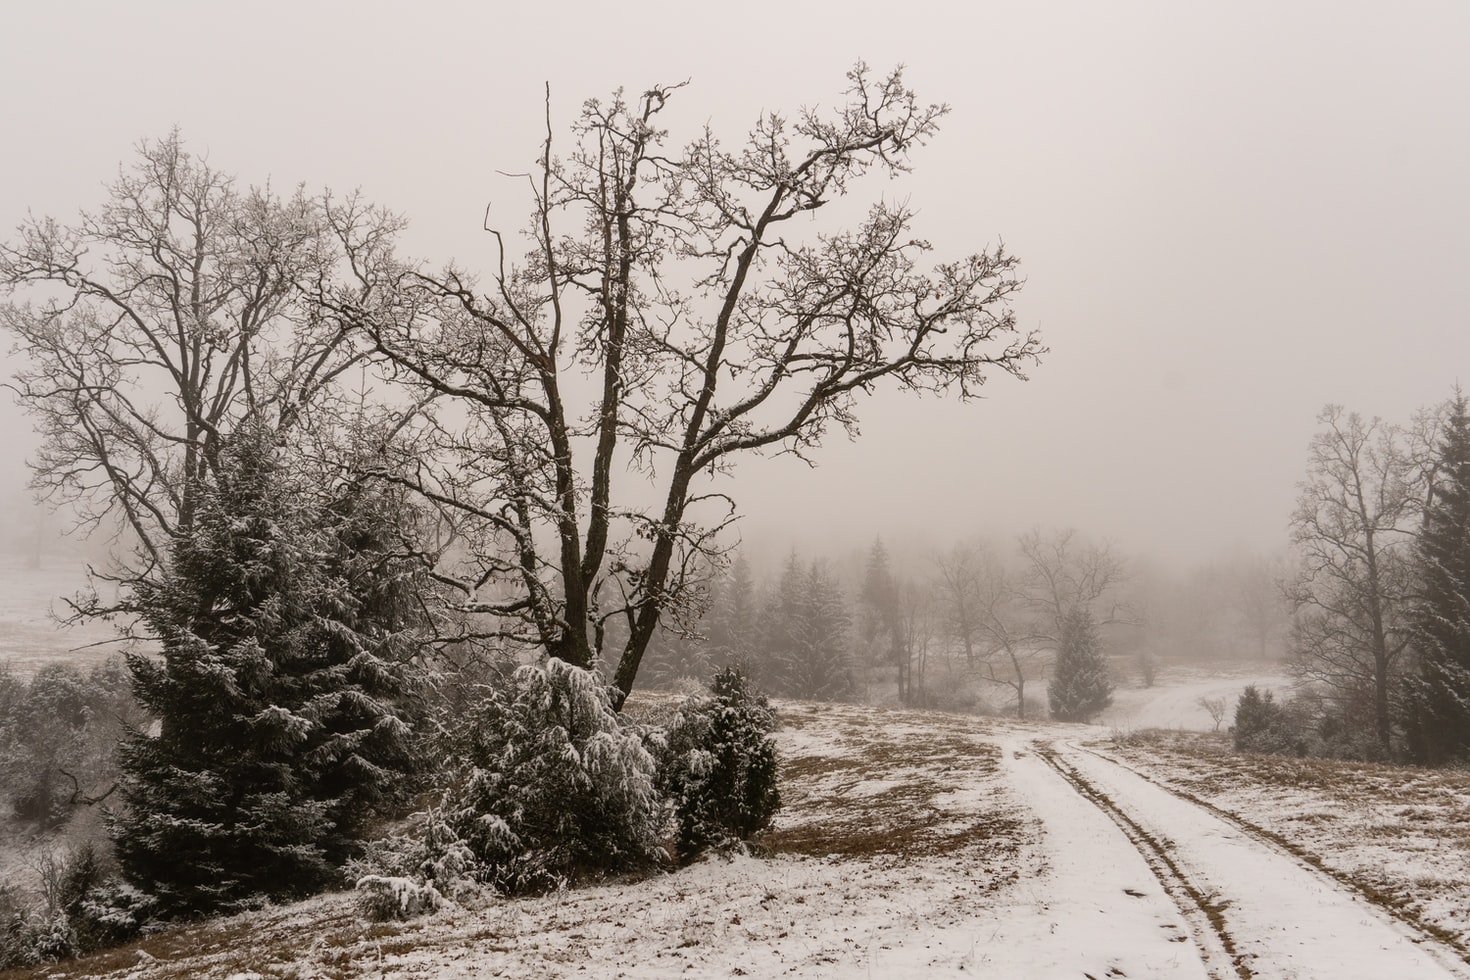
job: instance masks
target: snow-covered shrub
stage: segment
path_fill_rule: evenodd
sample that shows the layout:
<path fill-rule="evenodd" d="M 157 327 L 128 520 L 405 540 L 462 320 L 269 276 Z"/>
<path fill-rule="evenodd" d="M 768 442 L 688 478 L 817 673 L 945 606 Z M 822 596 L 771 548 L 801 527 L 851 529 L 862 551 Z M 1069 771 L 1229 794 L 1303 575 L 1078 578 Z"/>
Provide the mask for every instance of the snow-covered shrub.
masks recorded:
<path fill-rule="evenodd" d="M 406 919 L 436 911 L 444 905 L 444 898 L 431 883 L 420 883 L 411 877 L 368 875 L 358 879 L 356 886 L 359 908 L 368 919 L 375 921 Z"/>
<path fill-rule="evenodd" d="M 39 880 L 39 897 L 26 899 L 12 883 L 0 884 L 0 969 L 66 959 L 115 944 L 136 934 L 148 915 L 146 900 L 140 894 L 134 908 L 142 913 L 120 920 L 116 914 L 119 894 L 132 891 L 115 877 L 115 870 L 95 846 L 89 843 L 63 851 L 45 851 L 36 856 L 31 865 Z"/>
<path fill-rule="evenodd" d="M 469 846 L 448 823 L 443 810 L 436 807 L 415 815 L 415 821 L 409 832 L 390 836 L 368 843 L 359 856 L 349 861 L 346 869 L 348 877 L 355 880 L 360 891 L 365 889 L 375 895 L 382 886 L 376 884 L 364 885 L 369 879 L 401 879 L 411 881 L 422 889 L 432 891 L 439 897 L 437 905 L 421 907 L 418 911 L 432 911 L 446 901 L 460 902 L 473 897 L 482 889 L 477 879 L 479 864 Z M 374 899 L 364 899 L 364 911 L 371 917 L 379 913 Z M 396 918 L 416 912 L 395 914 Z"/>
<path fill-rule="evenodd" d="M 1305 750 L 1299 725 L 1289 710 L 1276 702 L 1272 691 L 1261 692 L 1253 684 L 1245 688 L 1236 705 L 1235 722 L 1232 728 L 1233 742 L 1235 750 L 1267 754 L 1302 755 Z"/>
<path fill-rule="evenodd" d="M 711 685 L 711 696 L 693 697 L 684 704 L 668 730 L 659 771 L 659 786 L 674 805 L 677 822 L 677 841 L 680 858 L 687 861 L 706 849 L 745 840 L 768 825 L 780 805 L 775 747 L 771 736 L 776 719 L 765 697 L 752 689 L 738 669 L 726 668 L 717 673 Z"/>
<path fill-rule="evenodd" d="M 67 851 L 42 851 L 31 862 L 41 888 L 38 898 L 24 898 L 15 883 L 0 883 L 0 969 L 54 962 L 107 946 L 126 938 L 125 934 L 113 934 L 101 928 L 89 906 L 111 872 L 94 847 L 89 843 Z"/>
<path fill-rule="evenodd" d="M 44 958 L 41 954 L 40 925 L 43 920 L 34 904 L 23 899 L 17 885 L 8 881 L 0 881 L 0 970 L 39 964 Z"/>
<path fill-rule="evenodd" d="M 144 931 L 156 914 L 156 901 L 150 896 L 117 877 L 111 877 L 84 893 L 71 916 L 83 950 L 101 949 L 122 943 Z"/>
<path fill-rule="evenodd" d="M 611 706 L 606 688 L 590 673 L 553 658 L 544 664 L 518 668 L 506 687 L 490 690 L 451 736 L 449 746 L 452 783 L 443 801 L 441 834 L 466 846 L 478 865 L 475 875 L 506 893 L 554 887 L 583 872 L 624 869 L 656 863 L 663 855 L 659 844 L 665 809 L 655 786 L 655 763 L 636 732 L 624 727 Z"/>
<path fill-rule="evenodd" d="M 47 915 L 32 907 L 3 907 L 9 903 L 0 902 L 0 969 L 37 965 L 72 958 L 79 953 L 67 916 L 63 913 Z"/>

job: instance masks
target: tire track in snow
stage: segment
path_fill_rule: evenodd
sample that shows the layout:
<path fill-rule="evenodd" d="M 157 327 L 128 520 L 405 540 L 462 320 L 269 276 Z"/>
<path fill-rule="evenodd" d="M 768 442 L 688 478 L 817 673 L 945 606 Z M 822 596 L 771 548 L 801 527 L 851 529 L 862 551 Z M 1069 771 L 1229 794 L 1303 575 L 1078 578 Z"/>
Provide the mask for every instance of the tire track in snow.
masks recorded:
<path fill-rule="evenodd" d="M 1232 949 L 1233 966 L 1241 977 L 1321 978 L 1379 980 L 1386 977 L 1433 978 L 1470 977 L 1470 971 L 1455 952 L 1396 918 L 1272 842 L 1101 755 L 1064 741 L 1044 747 L 1045 757 L 1070 784 L 1124 827 L 1131 825 L 1188 889 L 1202 898 L 1214 930 Z"/>
<path fill-rule="evenodd" d="M 1234 980 L 1236 975 L 1222 946 L 1180 912 L 1178 901 L 1168 893 L 1140 851 L 1119 831 L 1118 825 L 1019 738 L 1002 738 L 1003 766 L 1008 781 L 1038 821 L 1045 872 L 1022 883 L 1018 901 L 989 919 L 992 934 L 980 944 L 980 951 L 997 948 L 1026 951 L 1023 972 L 977 957 L 976 972 L 987 977 L 1072 980 L 1115 978 L 1169 978 L 1173 980 Z"/>
<path fill-rule="evenodd" d="M 1222 904 L 1216 897 L 1202 893 L 1179 868 L 1170 856 L 1169 841 L 1160 841 L 1134 821 L 1104 793 L 1098 790 L 1072 767 L 1059 759 L 1051 743 L 1035 743 L 1037 755 L 1053 768 L 1078 794 L 1098 808 L 1112 820 L 1133 845 L 1192 928 L 1193 937 L 1201 949 L 1206 968 L 1216 980 L 1233 975 L 1248 980 L 1255 975 L 1244 963 L 1224 925 Z"/>
<path fill-rule="evenodd" d="M 1162 790 L 1205 810 L 1267 846 L 1303 862 L 1347 888 L 1362 895 L 1386 914 L 1396 919 L 1412 930 L 1455 951 L 1460 959 L 1470 964 L 1470 951 L 1450 932 L 1423 920 L 1410 909 L 1403 908 L 1370 887 L 1356 881 L 1347 874 L 1332 867 L 1308 849 L 1294 844 L 1290 840 L 1190 792 L 1170 786 L 1127 761 L 1107 752 L 1101 752 L 1089 745 L 1073 743 L 1074 748 L 1126 770 Z"/>

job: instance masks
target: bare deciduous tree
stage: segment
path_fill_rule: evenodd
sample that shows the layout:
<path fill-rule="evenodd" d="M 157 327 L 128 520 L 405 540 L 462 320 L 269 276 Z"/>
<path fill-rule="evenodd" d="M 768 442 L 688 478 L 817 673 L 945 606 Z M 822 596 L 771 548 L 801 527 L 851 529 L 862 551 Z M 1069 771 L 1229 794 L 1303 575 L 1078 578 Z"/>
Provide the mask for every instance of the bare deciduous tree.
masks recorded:
<path fill-rule="evenodd" d="M 977 661 L 977 643 L 981 632 L 983 556 L 976 546 L 956 542 L 948 551 L 935 557 L 932 589 L 942 612 L 944 631 L 962 647 L 966 667 L 975 668 Z"/>
<path fill-rule="evenodd" d="M 1212 720 L 1214 732 L 1219 732 L 1227 711 L 1227 702 L 1225 698 L 1219 697 L 1211 698 L 1202 696 L 1197 701 L 1198 705 L 1206 710 Z"/>
<path fill-rule="evenodd" d="M 1389 750 L 1392 728 L 1391 696 L 1410 637 L 1405 615 L 1414 586 L 1411 547 L 1425 499 L 1426 473 L 1411 448 L 1420 441 L 1400 428 L 1329 404 L 1317 418 L 1322 427 L 1309 445 L 1307 472 L 1290 526 L 1298 552 L 1298 571 L 1285 588 L 1294 611 L 1292 667 L 1300 676 L 1323 683 L 1342 708 L 1358 703 L 1372 712 L 1374 733 L 1383 751 Z"/>
<path fill-rule="evenodd" d="M 11 300 L 0 306 L 0 326 L 9 332 L 27 363 L 8 384 L 43 438 L 32 464 L 34 489 L 55 505 L 68 505 L 82 530 L 121 528 L 126 547 L 117 551 L 111 577 L 128 584 L 152 576 L 166 560 L 169 541 L 190 526 L 202 477 L 212 468 L 222 437 L 250 415 L 281 429 L 289 428 L 367 350 L 339 327 L 316 316 L 301 287 L 329 283 L 338 254 L 324 225 L 321 204 L 300 191 L 284 198 L 267 188 L 237 189 L 232 179 L 186 151 L 177 132 L 160 141 L 142 143 L 132 165 L 121 170 L 102 208 L 68 225 L 46 217 L 23 222 L 14 241 L 0 245 L 0 287 Z M 341 229 L 352 239 L 392 229 L 394 222 L 354 205 L 355 226 Z"/>
<path fill-rule="evenodd" d="M 1045 350 L 1035 334 L 1018 330 L 1008 300 L 1020 286 L 1014 259 L 999 247 L 922 270 L 930 246 L 911 232 L 914 213 L 905 203 L 876 202 L 854 228 L 823 225 L 818 212 L 866 175 L 906 172 L 911 152 L 934 137 L 946 107 L 921 104 L 896 72 L 880 79 L 859 64 L 838 109 L 763 116 L 745 138 L 728 148 L 708 130 L 674 149 L 660 122 L 679 85 L 584 104 L 566 157 L 555 155 L 551 124 L 535 171 L 527 180 L 531 198 L 530 248 L 517 265 L 497 231 L 501 259 L 483 287 L 458 268 L 432 273 L 384 261 L 388 246 L 376 242 L 361 254 L 359 283 L 348 295 L 322 295 L 326 310 L 365 335 L 422 407 L 412 427 L 414 454 L 384 476 L 410 483 L 457 529 L 461 562 L 438 569 L 465 609 L 497 624 L 491 631 L 584 667 L 598 660 L 610 618 L 626 623 L 614 681 L 626 696 L 660 616 L 680 613 L 723 546 L 720 534 L 734 510 L 717 479 L 748 453 L 787 453 L 806 460 L 835 426 L 855 434 L 861 398 L 882 387 L 974 397 L 992 371 L 1017 376 Z"/>
<path fill-rule="evenodd" d="M 1073 529 L 1063 529 L 1044 534 L 1037 528 L 1021 536 L 1019 546 L 1022 566 L 1020 587 L 1025 601 L 1037 617 L 1038 635 L 1058 644 L 1067 615 L 1078 608 L 1087 608 L 1099 625 L 1134 621 L 1138 615 L 1113 598 L 1115 590 L 1126 579 L 1126 565 L 1109 544 L 1084 541 Z"/>
<path fill-rule="evenodd" d="M 1050 650 L 1038 634 L 1035 620 L 1027 606 L 1016 578 L 993 552 L 985 550 L 977 553 L 973 564 L 979 613 L 978 623 L 984 649 L 982 661 L 987 680 L 1010 688 L 1015 694 L 1018 719 L 1026 718 L 1026 688 L 1029 680 L 1041 674 Z"/>

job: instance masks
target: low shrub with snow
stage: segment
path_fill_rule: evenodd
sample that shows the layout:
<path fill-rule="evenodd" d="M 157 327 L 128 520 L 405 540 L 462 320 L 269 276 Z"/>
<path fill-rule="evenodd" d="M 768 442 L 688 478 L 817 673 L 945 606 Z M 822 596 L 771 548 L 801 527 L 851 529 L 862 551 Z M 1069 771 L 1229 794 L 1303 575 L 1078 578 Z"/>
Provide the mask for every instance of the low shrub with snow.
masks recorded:
<path fill-rule="evenodd" d="M 40 900 L 25 898 L 13 883 L 0 883 L 0 969 L 58 961 L 119 943 L 139 933 L 152 914 L 152 901 L 120 880 L 107 858 L 89 843 L 63 852 L 45 852 L 33 864 L 40 886 Z"/>
<path fill-rule="evenodd" d="M 558 886 L 581 873 L 618 870 L 653 864 L 665 857 L 660 846 L 665 809 L 655 784 L 655 762 L 636 732 L 624 727 L 612 708 L 607 691 L 592 674 L 553 658 L 542 665 L 520 667 L 506 686 L 490 690 L 450 739 L 450 787 L 429 831 L 441 838 L 431 852 L 443 853 L 462 847 L 474 858 L 473 876 L 503 891 L 517 892 Z"/>
<path fill-rule="evenodd" d="M 686 861 L 706 849 L 746 840 L 767 826 L 781 803 L 777 783 L 777 761 L 772 735 L 776 717 L 764 696 L 751 689 L 746 678 L 737 669 L 725 668 L 712 681 L 712 696 L 693 697 L 685 702 L 668 730 L 660 764 L 659 785 L 675 807 L 679 855 Z"/>
<path fill-rule="evenodd" d="M 582 875 L 652 866 L 669 860 L 663 842 L 674 836 L 680 857 L 687 861 L 706 849 L 741 842 L 768 826 L 779 804 L 773 710 L 737 670 L 720 671 L 710 692 L 689 697 L 660 727 L 627 724 L 613 711 L 607 689 L 590 673 L 552 658 L 542 666 L 524 666 L 462 711 L 459 724 L 444 737 L 445 790 L 438 804 L 421 813 L 408 831 L 371 843 L 351 865 L 364 913 L 372 919 L 404 918 L 470 899 L 481 886 L 510 894 L 558 887 Z"/>
<path fill-rule="evenodd" d="M 444 898 L 431 883 L 415 881 L 412 877 L 367 875 L 357 880 L 356 887 L 359 908 L 368 919 L 376 921 L 406 919 L 438 910 L 444 903 Z"/>

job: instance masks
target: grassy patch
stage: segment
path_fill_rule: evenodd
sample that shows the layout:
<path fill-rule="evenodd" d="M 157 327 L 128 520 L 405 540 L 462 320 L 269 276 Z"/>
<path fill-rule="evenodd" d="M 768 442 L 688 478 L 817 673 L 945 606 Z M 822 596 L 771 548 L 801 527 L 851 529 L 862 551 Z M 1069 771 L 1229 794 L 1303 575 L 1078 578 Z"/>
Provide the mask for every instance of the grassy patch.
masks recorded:
<path fill-rule="evenodd" d="M 886 712 L 878 724 L 840 707 L 795 706 L 782 712 L 783 727 L 809 736 L 822 731 L 825 741 L 814 745 L 808 736 L 801 755 L 783 757 L 781 775 L 786 806 L 773 829 L 762 835 L 761 844 L 776 853 L 851 858 L 889 857 L 908 861 L 974 847 L 1014 849 L 1022 834 L 1022 823 L 998 800 L 977 806 L 972 796 L 960 803 L 951 798 L 958 788 L 972 793 L 998 777 L 999 749 L 981 739 L 981 722 L 972 716 Z M 835 715 L 820 724 L 823 710 Z"/>

